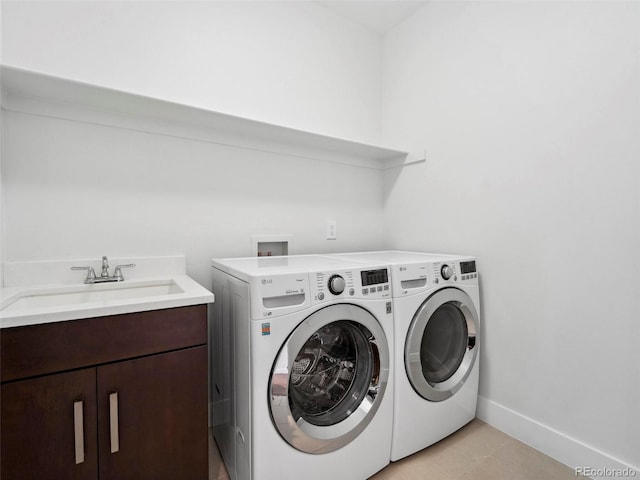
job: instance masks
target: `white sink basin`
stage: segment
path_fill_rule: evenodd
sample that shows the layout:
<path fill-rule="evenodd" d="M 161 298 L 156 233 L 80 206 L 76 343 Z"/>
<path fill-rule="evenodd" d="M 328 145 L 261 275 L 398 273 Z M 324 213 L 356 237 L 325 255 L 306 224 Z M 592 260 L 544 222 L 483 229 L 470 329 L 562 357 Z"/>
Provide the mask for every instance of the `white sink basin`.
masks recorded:
<path fill-rule="evenodd" d="M 177 285 L 175 281 L 170 279 L 157 281 L 110 283 L 83 285 L 77 285 L 66 287 L 34 289 L 26 290 L 20 294 L 8 299 L 0 308 L 2 314 L 13 314 L 38 309 L 57 308 L 96 303 L 105 303 L 135 299 L 142 299 L 146 297 L 161 297 L 166 295 L 181 294 L 185 291 Z"/>

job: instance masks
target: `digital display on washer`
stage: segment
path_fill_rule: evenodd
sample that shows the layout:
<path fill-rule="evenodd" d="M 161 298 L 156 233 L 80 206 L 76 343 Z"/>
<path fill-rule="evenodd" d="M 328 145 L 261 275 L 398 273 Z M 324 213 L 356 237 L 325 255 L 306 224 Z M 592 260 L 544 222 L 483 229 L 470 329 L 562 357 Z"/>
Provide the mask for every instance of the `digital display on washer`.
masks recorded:
<path fill-rule="evenodd" d="M 388 282 L 388 273 L 387 269 L 380 269 L 376 270 L 363 271 L 361 272 L 362 286 L 366 286 L 379 284 Z"/>
<path fill-rule="evenodd" d="M 474 261 L 467 261 L 465 262 L 460 262 L 461 275 L 462 274 L 476 273 L 476 262 Z"/>

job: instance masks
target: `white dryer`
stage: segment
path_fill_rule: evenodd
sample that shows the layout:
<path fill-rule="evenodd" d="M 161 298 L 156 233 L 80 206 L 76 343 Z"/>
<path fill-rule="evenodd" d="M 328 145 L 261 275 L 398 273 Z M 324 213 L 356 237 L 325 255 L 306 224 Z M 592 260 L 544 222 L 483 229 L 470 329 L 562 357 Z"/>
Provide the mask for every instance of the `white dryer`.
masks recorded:
<path fill-rule="evenodd" d="M 217 302 L 211 311 L 212 393 L 214 434 L 231 478 L 235 480 L 282 480 L 304 478 L 308 480 L 364 480 L 388 465 L 391 445 L 393 406 L 393 383 L 390 379 L 392 359 L 393 329 L 389 268 L 382 266 L 368 267 L 360 262 L 317 255 L 279 257 L 260 257 L 213 260 L 213 287 Z"/>
<path fill-rule="evenodd" d="M 411 252 L 388 251 L 342 254 L 337 257 L 379 262 L 390 265 L 394 306 L 395 365 L 394 388 L 394 418 L 391 460 L 396 461 L 441 440 L 466 424 L 475 417 L 478 391 L 479 359 L 480 311 L 478 277 L 475 258 L 471 257 Z"/>

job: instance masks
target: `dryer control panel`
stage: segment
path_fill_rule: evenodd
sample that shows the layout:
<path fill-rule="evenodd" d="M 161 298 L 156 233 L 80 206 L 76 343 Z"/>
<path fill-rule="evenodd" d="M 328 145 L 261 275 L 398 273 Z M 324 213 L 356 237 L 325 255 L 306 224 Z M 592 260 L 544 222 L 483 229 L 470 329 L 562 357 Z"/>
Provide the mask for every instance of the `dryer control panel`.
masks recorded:
<path fill-rule="evenodd" d="M 416 294 L 428 289 L 431 289 L 449 284 L 478 284 L 478 273 L 476 267 L 476 263 L 473 258 L 465 259 L 456 259 L 458 258 L 432 262 L 407 264 L 394 266 L 392 274 L 393 278 L 393 290 L 396 297 Z"/>
<path fill-rule="evenodd" d="M 477 282 L 478 273 L 477 273 L 475 260 L 465 260 L 461 261 L 449 261 L 433 263 L 434 277 L 434 283 L 447 282 L 462 282 L 466 283 L 471 280 L 469 283 Z"/>
<path fill-rule="evenodd" d="M 383 299 L 391 297 L 391 290 L 389 269 L 385 267 L 360 270 L 350 270 L 315 272 L 310 273 L 311 300 L 313 304 L 338 299 L 358 298 L 363 299 Z"/>

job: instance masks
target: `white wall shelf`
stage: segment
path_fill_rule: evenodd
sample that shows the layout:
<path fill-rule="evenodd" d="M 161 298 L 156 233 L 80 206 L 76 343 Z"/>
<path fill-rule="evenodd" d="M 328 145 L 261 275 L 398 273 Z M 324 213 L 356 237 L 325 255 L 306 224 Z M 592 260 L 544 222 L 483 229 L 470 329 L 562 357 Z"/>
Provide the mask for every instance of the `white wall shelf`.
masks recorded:
<path fill-rule="evenodd" d="M 144 132 L 178 137 L 270 153 L 359 166 L 382 170 L 420 161 L 424 158 L 421 154 L 415 155 L 405 151 L 328 136 L 244 118 L 160 99 L 3 65 L 1 69 L 2 95 L 2 108 L 11 111 L 84 122 Z"/>

